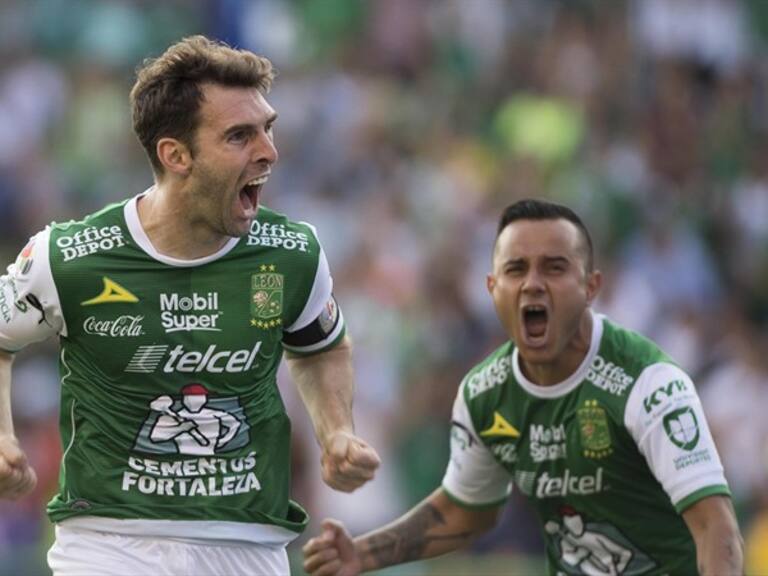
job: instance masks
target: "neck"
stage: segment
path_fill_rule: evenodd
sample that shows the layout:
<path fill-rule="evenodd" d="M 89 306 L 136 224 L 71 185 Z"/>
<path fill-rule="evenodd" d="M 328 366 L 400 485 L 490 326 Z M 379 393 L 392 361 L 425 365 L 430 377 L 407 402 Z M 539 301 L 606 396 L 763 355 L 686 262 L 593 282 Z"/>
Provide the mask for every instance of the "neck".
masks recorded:
<path fill-rule="evenodd" d="M 590 310 L 586 309 L 581 317 L 576 331 L 563 351 L 552 361 L 540 363 L 530 363 L 520 357 L 520 367 L 525 376 L 532 382 L 541 386 L 551 386 L 561 383 L 576 372 L 588 353 L 590 348 L 594 323 L 593 316 Z"/>
<path fill-rule="evenodd" d="M 158 252 L 166 256 L 183 260 L 191 260 L 208 256 L 215 253 L 224 246 L 230 237 L 216 233 L 194 216 L 195 212 L 189 204 L 188 197 L 183 191 L 167 185 L 157 184 L 150 192 L 139 198 L 137 206 L 139 221 L 151 244 Z"/>

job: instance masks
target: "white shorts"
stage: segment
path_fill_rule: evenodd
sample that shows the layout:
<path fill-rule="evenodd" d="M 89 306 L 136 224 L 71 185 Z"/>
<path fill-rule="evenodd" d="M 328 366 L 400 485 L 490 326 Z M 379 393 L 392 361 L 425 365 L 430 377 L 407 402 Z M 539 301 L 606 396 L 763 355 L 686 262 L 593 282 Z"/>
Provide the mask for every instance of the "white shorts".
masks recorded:
<path fill-rule="evenodd" d="M 240 542 L 228 542 L 133 536 L 57 525 L 55 542 L 48 553 L 47 559 L 54 576 L 136 576 L 141 575 L 164 576 L 232 576 L 236 575 L 261 576 L 289 576 L 290 572 L 287 554 L 284 546 L 269 546 Z"/>

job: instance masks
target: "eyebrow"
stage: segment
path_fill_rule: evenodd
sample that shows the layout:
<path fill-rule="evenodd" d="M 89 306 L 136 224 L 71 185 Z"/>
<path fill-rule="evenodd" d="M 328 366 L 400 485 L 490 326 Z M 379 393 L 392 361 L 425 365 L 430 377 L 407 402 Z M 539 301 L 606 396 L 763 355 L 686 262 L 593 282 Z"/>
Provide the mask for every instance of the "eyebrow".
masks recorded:
<path fill-rule="evenodd" d="M 564 256 L 543 256 L 542 258 L 546 264 L 559 263 L 565 263 L 567 264 L 571 262 L 571 260 Z M 503 266 L 510 265 L 515 265 L 524 263 L 530 260 L 529 258 L 521 257 L 513 257 L 508 259 L 503 262 Z"/>
<path fill-rule="evenodd" d="M 256 125 L 252 123 L 242 123 L 231 126 L 224 131 L 224 136 L 230 135 L 239 131 L 253 131 Z M 273 123 L 277 120 L 278 116 L 277 112 L 274 112 L 268 116 L 264 123 L 266 125 Z"/>

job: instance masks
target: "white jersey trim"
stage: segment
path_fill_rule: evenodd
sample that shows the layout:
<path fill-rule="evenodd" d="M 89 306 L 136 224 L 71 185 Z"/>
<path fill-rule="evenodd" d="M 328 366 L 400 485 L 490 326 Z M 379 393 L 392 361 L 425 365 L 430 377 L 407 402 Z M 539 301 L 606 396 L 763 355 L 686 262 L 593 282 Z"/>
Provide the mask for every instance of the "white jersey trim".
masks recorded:
<path fill-rule="evenodd" d="M 624 423 L 646 460 L 651 471 L 675 505 L 702 488 L 727 485 L 722 465 L 708 426 L 700 400 L 690 377 L 680 368 L 670 363 L 660 362 L 646 367 L 637 379 L 628 398 L 624 415 Z"/>
<path fill-rule="evenodd" d="M 525 377 L 520 367 L 519 349 L 515 348 L 512 355 L 512 367 L 514 375 L 517 381 L 524 390 L 533 396 L 541 398 L 558 398 L 566 395 L 578 387 L 585 378 L 594 359 L 599 349 L 603 333 L 604 315 L 595 313 L 590 308 L 589 312 L 592 316 L 592 333 L 590 346 L 588 352 L 576 371 L 563 381 L 552 386 L 542 386 L 534 383 Z"/>
<path fill-rule="evenodd" d="M 450 459 L 442 483 L 443 488 L 454 498 L 470 506 L 479 506 L 496 504 L 508 497 L 512 490 L 511 475 L 499 464 L 485 444 L 481 442 L 473 424 L 464 396 L 465 379 L 460 386 L 453 408 L 451 438 Z M 467 438 L 458 437 L 464 433 L 468 434 Z"/>
<path fill-rule="evenodd" d="M 158 252 L 152 244 L 141 224 L 138 214 L 137 206 L 139 199 L 153 191 L 154 186 L 130 200 L 124 205 L 124 216 L 129 232 L 138 246 L 147 254 L 154 259 L 169 266 L 182 267 L 190 267 L 199 266 L 220 259 L 232 250 L 239 242 L 241 238 L 233 237 L 227 241 L 223 247 L 213 254 L 200 258 L 187 260 L 171 257 Z"/>
<path fill-rule="evenodd" d="M 331 276 L 328 262 L 323 249 L 318 240 L 319 250 L 318 262 L 315 277 L 311 291 L 304 308 L 292 325 L 286 328 L 286 332 L 295 332 L 305 327 L 318 318 L 325 306 L 331 298 L 333 286 L 333 280 Z M 343 325 L 340 320 L 339 325 Z"/>
<path fill-rule="evenodd" d="M 67 330 L 61 307 L 58 292 L 52 274 L 50 262 L 50 227 L 47 227 L 31 238 L 27 246 L 33 245 L 27 270 L 19 269 L 18 264 L 25 265 L 20 259 L 7 267 L 7 273 L 0 278 L 0 349 L 14 353 L 35 342 L 42 341 L 57 334 L 67 336 Z M 40 318 L 27 299 L 30 295 L 35 297 L 43 309 L 44 319 Z M 26 311 L 22 310 L 16 303 L 23 303 L 26 307 Z"/>
<path fill-rule="evenodd" d="M 286 545 L 298 537 L 298 533 L 276 525 L 225 521 L 211 521 L 120 519 L 92 516 L 79 516 L 58 522 L 61 526 L 86 530 L 109 532 L 126 535 L 197 539 L 211 541 L 250 542 L 266 545 Z"/>

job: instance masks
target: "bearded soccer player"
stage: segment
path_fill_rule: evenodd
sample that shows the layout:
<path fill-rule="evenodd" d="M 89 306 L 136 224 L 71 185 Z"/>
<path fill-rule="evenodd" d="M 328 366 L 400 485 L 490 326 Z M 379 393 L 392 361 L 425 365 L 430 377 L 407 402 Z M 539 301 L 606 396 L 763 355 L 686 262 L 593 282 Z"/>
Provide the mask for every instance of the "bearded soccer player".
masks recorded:
<path fill-rule="evenodd" d="M 742 574 L 742 543 L 722 467 L 692 381 L 656 344 L 590 310 L 601 285 L 601 273 L 593 268 L 593 249 L 589 233 L 578 216 L 565 206 L 527 199 L 507 208 L 500 221 L 487 287 L 509 340 L 469 372 L 460 385 L 453 412 L 450 461 L 441 487 L 401 518 L 387 526 L 352 540 L 340 522 L 324 521 L 323 532 L 305 545 L 305 568 L 314 576 L 351 576 L 367 570 L 436 556 L 459 548 L 495 524 L 499 508 L 514 487 L 528 497 L 538 514 L 546 544 L 549 574 L 626 575 L 702 574 L 720 576 Z"/>
<path fill-rule="evenodd" d="M 0 476 L 0 497 L 17 498 L 32 490 L 36 479 L 14 435 L 9 398 L 13 352 L 56 334 L 60 337 L 62 459 L 59 489 L 47 510 L 56 527 L 56 541 L 47 557 L 54 574 L 288 574 L 286 547 L 307 525 L 307 513 L 289 498 L 290 426 L 275 380 L 284 350 L 289 369 L 311 417 L 322 452 L 322 477 L 332 488 L 350 492 L 372 478 L 379 462 L 376 452 L 354 434 L 351 409 L 353 390 L 351 350 L 341 312 L 334 299 L 328 263 L 313 227 L 260 206 L 261 195 L 278 157 L 272 134 L 277 115 L 265 98 L 274 76 L 269 60 L 198 36 L 182 40 L 142 66 L 130 96 L 134 129 L 149 157 L 156 184 L 144 192 L 76 222 L 54 224 L 34 236 L 0 282 Z"/>

